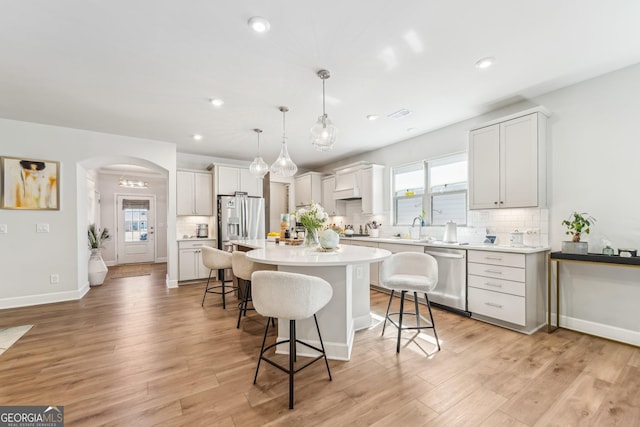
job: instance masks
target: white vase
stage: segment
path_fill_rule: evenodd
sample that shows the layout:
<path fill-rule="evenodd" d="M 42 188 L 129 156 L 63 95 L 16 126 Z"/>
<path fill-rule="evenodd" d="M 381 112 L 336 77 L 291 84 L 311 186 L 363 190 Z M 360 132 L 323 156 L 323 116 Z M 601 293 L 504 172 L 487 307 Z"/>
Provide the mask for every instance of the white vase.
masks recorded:
<path fill-rule="evenodd" d="M 88 269 L 90 286 L 97 286 L 102 285 L 106 276 L 108 269 L 102 258 L 100 249 L 91 249 L 91 254 L 89 260 Z"/>

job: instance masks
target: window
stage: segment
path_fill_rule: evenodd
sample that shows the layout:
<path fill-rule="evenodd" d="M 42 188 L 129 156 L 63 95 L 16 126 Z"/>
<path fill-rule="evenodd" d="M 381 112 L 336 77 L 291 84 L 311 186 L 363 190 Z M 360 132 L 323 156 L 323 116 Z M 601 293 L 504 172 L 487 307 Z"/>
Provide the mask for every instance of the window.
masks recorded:
<path fill-rule="evenodd" d="M 466 154 L 457 154 L 451 156 L 423 162 L 419 162 L 392 169 L 394 218 L 394 225 L 412 225 L 415 218 L 421 215 L 424 209 L 426 224 L 437 225 L 442 225 L 451 220 L 460 225 L 466 225 L 467 219 L 467 161 Z"/>
<path fill-rule="evenodd" d="M 148 235 L 147 224 L 147 214 L 150 207 L 150 204 L 148 200 L 131 200 L 125 199 L 123 202 L 124 226 L 124 234 L 125 242 L 133 242 L 147 240 Z"/>
<path fill-rule="evenodd" d="M 394 214 L 394 225 L 410 225 L 415 217 L 420 216 L 424 208 L 425 171 L 423 162 L 419 162 L 408 165 L 392 169 L 392 179 Z"/>
<path fill-rule="evenodd" d="M 427 162 L 428 171 L 430 219 L 432 225 L 443 225 L 449 221 L 453 221 L 460 225 L 466 225 L 467 219 L 467 162 L 466 155 L 462 154 L 458 154 Z"/>

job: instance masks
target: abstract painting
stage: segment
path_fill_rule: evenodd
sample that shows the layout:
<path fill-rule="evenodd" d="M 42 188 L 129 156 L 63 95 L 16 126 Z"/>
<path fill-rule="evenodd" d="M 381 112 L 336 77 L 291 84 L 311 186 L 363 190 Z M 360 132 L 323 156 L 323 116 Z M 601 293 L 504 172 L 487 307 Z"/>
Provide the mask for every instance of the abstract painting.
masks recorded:
<path fill-rule="evenodd" d="M 0 157 L 2 176 L 1 194 L 0 201 L 3 209 L 53 210 L 59 210 L 59 162 L 54 161 L 7 157 Z"/>

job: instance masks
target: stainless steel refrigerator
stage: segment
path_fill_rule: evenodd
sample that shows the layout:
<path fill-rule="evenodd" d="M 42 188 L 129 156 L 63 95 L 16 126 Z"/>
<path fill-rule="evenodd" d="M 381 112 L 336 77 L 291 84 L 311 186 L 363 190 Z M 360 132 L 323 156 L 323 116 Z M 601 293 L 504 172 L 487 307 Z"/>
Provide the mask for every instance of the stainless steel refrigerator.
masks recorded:
<path fill-rule="evenodd" d="M 222 195 L 217 197 L 218 231 L 218 243 L 219 249 L 226 250 L 230 250 L 229 240 L 254 239 L 265 239 L 265 202 L 263 198 L 243 195 L 227 196 Z"/>

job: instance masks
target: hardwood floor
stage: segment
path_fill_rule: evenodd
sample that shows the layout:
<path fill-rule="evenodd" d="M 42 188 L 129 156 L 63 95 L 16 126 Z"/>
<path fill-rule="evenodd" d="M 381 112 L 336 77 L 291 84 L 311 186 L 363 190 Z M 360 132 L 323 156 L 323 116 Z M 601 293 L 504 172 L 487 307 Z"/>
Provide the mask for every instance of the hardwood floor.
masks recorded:
<path fill-rule="evenodd" d="M 126 425 L 204 426 L 313 425 L 437 426 L 478 425 L 487 426 L 582 425 L 640 426 L 640 349 L 567 330 L 528 336 L 436 309 L 434 314 L 443 350 L 435 353 L 433 342 L 419 338 L 412 342 L 404 338 L 400 355 L 395 354 L 396 328 L 388 326 L 384 337 L 380 337 L 381 324 L 357 333 L 350 362 L 330 361 L 334 381 L 328 382 L 324 365 L 318 362 L 296 376 L 296 408 L 289 411 L 287 375 L 263 363 L 257 385 L 251 384 L 264 329 L 264 319 L 252 312 L 236 330 L 237 308 L 232 303 L 223 311 L 219 296 L 208 295 L 203 309 L 200 305 L 204 284 L 165 289 L 165 265 L 155 265 L 151 276 L 107 279 L 101 287 L 92 288 L 83 300 L 0 311 L 0 327 L 33 324 L 33 328 L 0 357 L 0 405 L 64 405 L 67 426 Z M 388 295 L 371 292 L 372 312 L 380 317 L 385 313 Z"/>

